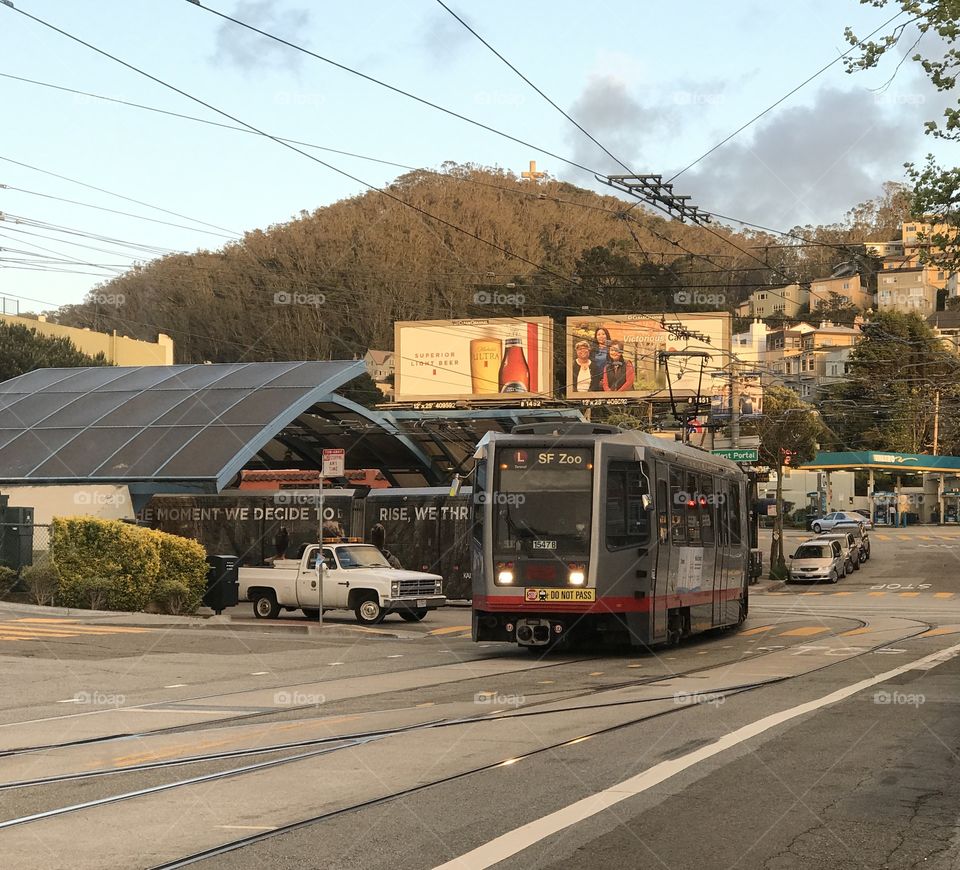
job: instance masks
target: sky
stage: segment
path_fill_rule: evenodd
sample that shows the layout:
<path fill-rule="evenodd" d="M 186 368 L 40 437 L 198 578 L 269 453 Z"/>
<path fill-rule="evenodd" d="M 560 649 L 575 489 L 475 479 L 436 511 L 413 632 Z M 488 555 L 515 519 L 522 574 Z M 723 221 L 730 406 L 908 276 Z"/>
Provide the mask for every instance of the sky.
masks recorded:
<path fill-rule="evenodd" d="M 24 312 L 78 302 L 102 280 L 159 251 L 213 249 L 249 230 L 269 226 L 391 181 L 407 170 L 368 159 L 304 148 L 353 179 L 265 138 L 19 81 L 15 76 L 229 124 L 222 116 L 0 5 L 0 214 L 0 296 L 16 299 Z M 529 143 L 519 145 L 226 22 L 187 0 L 12 0 L 19 7 L 267 133 L 393 163 L 437 169 L 447 160 L 524 171 L 532 159 L 549 175 L 610 193 L 585 172 L 537 151 L 536 146 L 601 173 L 625 172 L 433 0 L 327 2 L 300 0 L 210 0 L 210 6 Z M 609 0 L 587 8 L 580 0 L 452 1 L 448 4 L 497 50 L 634 172 L 671 176 L 846 50 L 845 25 L 863 37 L 895 13 L 849 0 L 809 0 L 803 4 L 697 0 L 662 3 Z M 840 219 L 851 206 L 878 195 L 884 180 L 904 180 L 903 163 L 945 148 L 923 134 L 923 120 L 940 116 L 943 101 L 909 60 L 894 75 L 896 56 L 875 70 L 852 76 L 836 65 L 677 179 L 675 189 L 705 210 L 781 229 Z M 37 169 L 120 194 L 178 216 L 77 185 Z M 11 268 L 10 260 L 30 260 L 29 268 Z"/>

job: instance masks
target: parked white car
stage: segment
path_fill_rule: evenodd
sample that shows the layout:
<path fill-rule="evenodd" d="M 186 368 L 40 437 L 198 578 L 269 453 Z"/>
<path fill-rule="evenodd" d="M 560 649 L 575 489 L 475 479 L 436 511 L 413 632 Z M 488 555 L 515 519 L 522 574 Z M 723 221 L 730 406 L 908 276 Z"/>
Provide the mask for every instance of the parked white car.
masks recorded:
<path fill-rule="evenodd" d="M 239 572 L 239 598 L 253 602 L 255 616 L 264 619 L 276 618 L 282 608 L 288 610 L 301 609 L 308 618 L 317 618 L 320 610 L 319 577 L 323 576 L 323 610 L 341 609 L 353 611 L 358 622 L 365 625 L 379 624 L 388 613 L 397 613 L 408 622 L 421 621 L 429 611 L 443 606 L 447 601 L 442 592 L 442 576 L 394 568 L 376 547 L 366 544 L 347 543 L 323 545 L 321 571 L 317 570 L 318 545 L 308 545 L 299 560 L 277 559 L 271 567 L 240 567 Z"/>
<path fill-rule="evenodd" d="M 833 512 L 815 520 L 811 524 L 812 530 L 816 533 L 831 530 L 836 524 L 854 522 L 865 526 L 866 520 L 862 515 L 852 512 L 844 512 Z"/>
<path fill-rule="evenodd" d="M 846 574 L 847 555 L 838 540 L 829 541 L 810 541 L 801 544 L 789 559 L 787 582 L 794 582 L 798 580 L 815 581 L 825 580 L 831 583 L 835 583 Z"/>

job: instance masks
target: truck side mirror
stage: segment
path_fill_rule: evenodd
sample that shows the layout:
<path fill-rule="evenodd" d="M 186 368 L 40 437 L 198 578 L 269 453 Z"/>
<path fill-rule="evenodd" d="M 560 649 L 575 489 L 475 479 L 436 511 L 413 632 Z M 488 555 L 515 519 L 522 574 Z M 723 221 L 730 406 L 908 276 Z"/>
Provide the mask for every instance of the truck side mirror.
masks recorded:
<path fill-rule="evenodd" d="M 642 494 L 641 499 L 642 505 L 644 510 L 648 511 L 652 510 L 653 505 L 650 496 L 647 494 Z"/>

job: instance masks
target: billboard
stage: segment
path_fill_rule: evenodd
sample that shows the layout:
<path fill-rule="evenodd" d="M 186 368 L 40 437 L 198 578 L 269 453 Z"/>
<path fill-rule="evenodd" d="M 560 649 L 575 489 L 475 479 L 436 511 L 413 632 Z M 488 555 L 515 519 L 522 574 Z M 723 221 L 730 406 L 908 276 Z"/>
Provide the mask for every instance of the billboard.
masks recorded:
<path fill-rule="evenodd" d="M 750 372 L 737 375 L 738 404 L 740 417 L 753 417 L 763 415 L 763 392 L 760 372 Z M 732 396 L 731 376 L 727 373 L 714 373 L 712 377 L 710 415 L 711 419 L 722 420 L 731 418 Z"/>
<path fill-rule="evenodd" d="M 652 399 L 669 399 L 671 390 L 677 399 L 708 395 L 712 384 L 712 374 L 728 365 L 731 358 L 731 315 L 726 312 L 708 312 L 682 315 L 601 315 L 572 317 L 566 319 L 566 397 L 573 400 L 621 402 L 629 398 Z"/>
<path fill-rule="evenodd" d="M 507 318 L 396 322 L 395 327 L 395 398 L 398 402 L 460 399 L 518 401 L 523 396 L 552 396 L 553 322 L 549 317 Z"/>

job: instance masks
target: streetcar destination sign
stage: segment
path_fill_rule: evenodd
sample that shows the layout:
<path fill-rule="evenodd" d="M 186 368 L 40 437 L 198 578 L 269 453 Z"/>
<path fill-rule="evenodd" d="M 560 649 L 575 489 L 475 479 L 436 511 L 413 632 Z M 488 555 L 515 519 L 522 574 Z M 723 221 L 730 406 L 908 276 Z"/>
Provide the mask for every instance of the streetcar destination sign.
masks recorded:
<path fill-rule="evenodd" d="M 758 448 L 727 448 L 723 449 L 714 449 L 712 453 L 735 462 L 739 462 L 744 463 L 748 462 L 755 463 L 759 460 Z"/>

